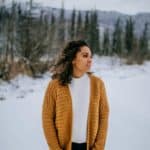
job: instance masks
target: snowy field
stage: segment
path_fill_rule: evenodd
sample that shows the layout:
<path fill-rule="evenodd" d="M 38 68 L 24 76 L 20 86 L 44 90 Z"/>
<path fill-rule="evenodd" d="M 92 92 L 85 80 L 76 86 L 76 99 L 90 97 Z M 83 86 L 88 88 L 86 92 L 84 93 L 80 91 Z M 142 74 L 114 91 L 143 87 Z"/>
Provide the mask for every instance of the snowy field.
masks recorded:
<path fill-rule="evenodd" d="M 132 65 L 130 66 L 122 64 L 120 60 L 115 58 L 103 57 L 99 58 L 95 56 L 93 62 L 92 71 L 96 72 L 94 74 L 100 77 L 104 80 L 107 92 L 109 102 L 110 106 L 110 114 L 108 134 L 105 150 L 150 150 L 150 101 L 150 62 L 146 62 L 142 65 Z M 21 75 L 12 80 L 10 83 L 0 81 L 0 150 L 48 150 L 48 147 L 46 143 L 45 138 L 43 134 L 41 114 L 44 93 L 50 79 L 50 73 L 45 73 L 43 78 L 37 79 L 32 79 L 26 76 Z"/>

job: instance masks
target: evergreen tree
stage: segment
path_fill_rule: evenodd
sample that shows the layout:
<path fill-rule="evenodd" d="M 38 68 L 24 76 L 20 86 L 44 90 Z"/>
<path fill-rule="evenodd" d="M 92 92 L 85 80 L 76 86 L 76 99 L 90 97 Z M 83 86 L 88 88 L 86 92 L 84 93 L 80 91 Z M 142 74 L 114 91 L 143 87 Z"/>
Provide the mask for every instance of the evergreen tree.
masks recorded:
<path fill-rule="evenodd" d="M 128 20 L 127 18 L 125 30 L 125 47 L 127 51 L 127 54 L 131 54 L 133 49 L 134 35 L 134 21 L 133 23 L 131 16 Z"/>
<path fill-rule="evenodd" d="M 95 11 L 92 11 L 90 17 L 90 38 L 89 43 L 91 48 L 93 52 L 94 53 L 101 54 L 100 49 L 100 45 L 99 32 L 99 28 L 98 17 L 96 9 Z"/>
<path fill-rule="evenodd" d="M 107 28 L 104 33 L 103 44 L 103 50 L 102 54 L 107 55 L 111 54 L 110 53 L 110 42 L 109 33 L 109 29 Z"/>
<path fill-rule="evenodd" d="M 89 11 L 86 11 L 85 17 L 84 28 L 84 39 L 88 42 L 86 43 L 90 43 L 90 24 Z"/>
<path fill-rule="evenodd" d="M 11 9 L 11 11 L 7 13 L 6 26 L 5 30 L 6 36 L 6 54 L 5 58 L 6 62 L 9 61 L 12 63 L 14 59 L 15 43 L 15 38 L 16 34 L 15 36 L 16 30 L 16 24 L 17 14 L 16 16 L 17 10 L 16 12 L 17 8 L 16 10 L 17 6 L 16 8 L 17 4 L 14 2 L 12 2 Z"/>
<path fill-rule="evenodd" d="M 76 33 L 76 39 L 83 39 L 83 23 L 81 11 L 78 12 L 77 20 Z"/>
<path fill-rule="evenodd" d="M 140 52 L 143 57 L 144 55 L 148 54 L 148 23 L 145 23 L 145 24 L 144 28 L 143 33 L 140 39 Z"/>
<path fill-rule="evenodd" d="M 33 4 L 33 0 L 30 0 L 30 12 L 32 10 Z"/>
<path fill-rule="evenodd" d="M 71 21 L 70 30 L 69 35 L 70 33 L 70 37 L 73 41 L 75 38 L 75 27 L 76 15 L 76 11 L 77 10 L 73 9 L 71 17 Z"/>
<path fill-rule="evenodd" d="M 6 47 L 5 49 L 6 45 L 6 39 L 5 41 L 6 37 L 6 32 L 7 28 L 6 23 L 8 19 L 8 15 L 9 15 L 5 6 L 1 6 L 0 9 L 0 52 L 1 56 L 0 54 L 2 60 L 4 60 L 4 55 L 5 51 Z"/>
<path fill-rule="evenodd" d="M 65 41 L 65 23 L 66 25 L 65 20 L 65 14 L 64 5 L 62 2 L 62 7 L 60 11 L 60 14 L 58 22 L 58 41 L 59 45 L 58 43 L 59 47 L 63 47 L 62 46 Z"/>
<path fill-rule="evenodd" d="M 121 54 L 122 52 L 122 31 L 120 18 L 118 18 L 115 24 L 115 28 L 113 34 L 112 45 L 112 49 L 113 53 L 117 54 Z"/>
<path fill-rule="evenodd" d="M 50 55 L 56 53 L 55 50 L 56 49 L 58 48 L 55 48 L 57 44 L 56 42 L 55 44 L 56 40 L 56 19 L 53 13 L 51 15 L 51 20 L 48 30 L 48 42 L 47 40 L 48 44 L 48 52 Z"/>

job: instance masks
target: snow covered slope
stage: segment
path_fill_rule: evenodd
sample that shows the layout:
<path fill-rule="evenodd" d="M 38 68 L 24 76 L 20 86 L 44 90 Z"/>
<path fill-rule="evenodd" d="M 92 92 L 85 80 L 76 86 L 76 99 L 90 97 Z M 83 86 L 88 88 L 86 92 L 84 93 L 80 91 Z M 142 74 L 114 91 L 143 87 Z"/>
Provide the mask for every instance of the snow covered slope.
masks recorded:
<path fill-rule="evenodd" d="M 118 58 L 100 57 L 94 56 L 92 71 L 94 71 L 94 74 L 100 77 L 104 80 L 107 92 L 109 102 L 110 106 L 110 116 L 108 134 L 106 146 L 106 150 L 150 150 L 150 141 L 149 143 L 150 135 L 150 91 L 149 93 L 150 85 L 150 62 L 145 62 L 142 66 L 136 65 L 129 66 L 123 64 Z M 50 79 L 50 73 L 45 73 L 43 78 L 37 79 L 32 79 L 26 76 L 21 75 L 17 77 L 9 83 L 4 82 L 0 82 L 0 150 L 44 150 L 48 149 L 43 132 L 41 118 L 41 112 L 44 93 Z"/>

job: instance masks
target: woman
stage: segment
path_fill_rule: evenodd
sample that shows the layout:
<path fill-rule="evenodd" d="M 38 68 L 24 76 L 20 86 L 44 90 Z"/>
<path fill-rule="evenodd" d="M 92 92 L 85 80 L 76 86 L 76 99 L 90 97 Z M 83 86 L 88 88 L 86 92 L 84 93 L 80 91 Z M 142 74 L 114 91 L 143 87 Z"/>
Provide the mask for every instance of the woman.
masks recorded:
<path fill-rule="evenodd" d="M 44 99 L 43 106 L 42 114 L 44 134 L 48 145 L 51 150 L 104 150 L 107 133 L 108 124 L 109 108 L 104 83 L 101 79 L 97 77 L 90 73 L 90 69 L 92 62 L 92 53 L 89 47 L 86 42 L 82 41 L 70 41 L 63 50 L 59 58 L 51 70 L 53 74 L 52 79 L 49 84 L 46 91 Z"/>

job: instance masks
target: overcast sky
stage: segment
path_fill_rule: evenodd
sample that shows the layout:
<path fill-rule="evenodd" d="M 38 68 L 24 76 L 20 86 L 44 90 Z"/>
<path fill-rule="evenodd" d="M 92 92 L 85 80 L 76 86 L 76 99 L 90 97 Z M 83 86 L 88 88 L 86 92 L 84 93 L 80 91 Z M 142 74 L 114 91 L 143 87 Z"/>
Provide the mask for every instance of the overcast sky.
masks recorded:
<path fill-rule="evenodd" d="M 150 0 L 64 0 L 64 4 L 65 8 L 73 9 L 72 8 L 87 10 L 85 9 L 92 9 L 96 8 L 100 10 L 109 10 L 107 11 L 113 10 L 121 12 L 128 14 L 135 14 L 141 12 L 150 12 Z M 47 6 L 61 7 L 61 4 L 62 0 L 32 0 L 35 2 L 40 2 L 42 5 Z M 13 0 L 16 1 L 28 1 L 26 0 Z M 12 1 L 10 0 L 5 0 L 8 1 Z"/>

